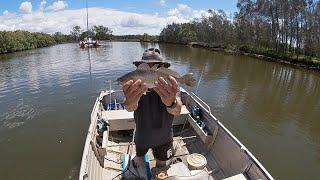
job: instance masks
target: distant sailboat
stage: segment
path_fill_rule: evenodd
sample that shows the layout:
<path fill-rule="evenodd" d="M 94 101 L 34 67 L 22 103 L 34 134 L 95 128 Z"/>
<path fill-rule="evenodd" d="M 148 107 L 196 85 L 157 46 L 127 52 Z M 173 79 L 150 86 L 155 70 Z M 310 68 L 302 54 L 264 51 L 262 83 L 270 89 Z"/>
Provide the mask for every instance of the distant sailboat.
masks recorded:
<path fill-rule="evenodd" d="M 90 36 L 89 38 L 89 32 L 88 17 L 88 3 L 86 3 L 87 15 L 87 37 L 85 37 L 82 41 L 81 40 L 79 44 L 81 48 L 92 47 L 97 48 L 99 45 L 100 47 L 100 45 L 97 40 L 93 40 Z"/>

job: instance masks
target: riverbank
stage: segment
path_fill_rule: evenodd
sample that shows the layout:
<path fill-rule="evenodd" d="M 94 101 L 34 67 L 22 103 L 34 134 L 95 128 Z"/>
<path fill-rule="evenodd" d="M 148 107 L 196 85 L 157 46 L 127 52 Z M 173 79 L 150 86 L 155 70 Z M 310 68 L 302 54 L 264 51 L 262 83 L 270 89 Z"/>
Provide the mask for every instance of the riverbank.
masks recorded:
<path fill-rule="evenodd" d="M 107 41 L 109 42 L 140 42 L 140 40 L 138 39 L 114 39 L 112 40 Z"/>
<path fill-rule="evenodd" d="M 192 42 L 188 44 L 194 48 L 202 48 L 214 51 L 222 51 L 231 54 L 240 54 L 265 60 L 270 61 L 274 61 L 282 63 L 300 67 L 317 70 L 320 71 L 320 58 L 313 57 L 302 55 L 298 55 L 291 53 L 283 54 L 275 52 L 277 51 L 272 50 L 268 50 L 256 49 L 248 47 L 243 46 L 243 47 L 230 46 L 226 47 L 215 46 L 211 46 L 207 44 L 203 43 L 196 42 Z"/>
<path fill-rule="evenodd" d="M 70 40 L 66 41 L 58 41 L 55 39 L 51 39 L 49 38 L 53 38 L 49 35 L 42 33 L 38 33 L 51 40 L 35 39 L 31 42 L 25 41 L 27 40 L 22 40 L 18 41 L 17 39 L 12 38 L 12 40 L 2 44 L 3 45 L 0 44 L 0 55 L 10 54 L 15 52 L 19 52 L 28 50 L 41 48 L 46 47 L 48 47 L 60 44 L 75 43 L 79 43 L 79 41 Z M 116 39 L 112 40 L 99 40 L 99 42 L 140 42 L 140 40 L 138 39 Z M 0 34 L 1 36 L 1 31 L 0 30 Z M 1 37 L 0 38 L 0 42 L 1 42 Z M 39 37 L 42 38 L 44 37 Z"/>
<path fill-rule="evenodd" d="M 73 42 L 74 41 L 70 35 L 64 35 L 60 33 L 56 33 L 52 35 L 40 32 L 30 32 L 21 30 L 17 30 L 15 31 L 0 31 L 0 54 L 5 54 L 10 53 L 27 50 L 39 48 L 52 46 L 58 44 Z"/>

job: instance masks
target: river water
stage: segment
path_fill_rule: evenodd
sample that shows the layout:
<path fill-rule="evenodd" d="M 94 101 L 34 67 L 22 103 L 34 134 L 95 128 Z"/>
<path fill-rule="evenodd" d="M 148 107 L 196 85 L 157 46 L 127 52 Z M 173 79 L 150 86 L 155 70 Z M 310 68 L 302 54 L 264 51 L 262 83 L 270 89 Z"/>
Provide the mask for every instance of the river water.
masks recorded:
<path fill-rule="evenodd" d="M 265 61 L 240 55 L 232 55 L 184 46 L 156 44 L 111 42 L 102 48 L 85 50 L 80 49 L 77 44 L 64 44 L 51 47 L 19 52 L 0 56 L 0 179 L 45 179 L 49 180 L 66 179 L 77 179 L 85 139 L 90 120 L 90 114 L 96 98 L 100 92 L 108 87 L 107 80 L 114 80 L 119 76 L 135 68 L 131 61 L 139 60 L 144 49 L 151 47 L 158 47 L 167 61 L 171 62 L 172 68 L 182 74 L 193 72 L 198 79 L 203 74 L 198 88 L 188 89 L 195 92 L 209 104 L 213 113 L 255 156 L 276 179 L 320 179 L 320 73 L 272 62 Z"/>

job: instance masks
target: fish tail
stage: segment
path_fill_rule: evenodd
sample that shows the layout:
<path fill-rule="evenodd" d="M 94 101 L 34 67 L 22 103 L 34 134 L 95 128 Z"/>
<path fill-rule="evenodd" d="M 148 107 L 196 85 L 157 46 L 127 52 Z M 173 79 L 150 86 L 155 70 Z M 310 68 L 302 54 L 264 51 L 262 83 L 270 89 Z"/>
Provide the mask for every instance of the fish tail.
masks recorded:
<path fill-rule="evenodd" d="M 189 73 L 187 74 L 182 77 L 181 78 L 181 82 L 182 82 L 187 85 L 187 86 L 192 87 L 194 86 L 196 81 L 194 77 L 193 73 Z"/>

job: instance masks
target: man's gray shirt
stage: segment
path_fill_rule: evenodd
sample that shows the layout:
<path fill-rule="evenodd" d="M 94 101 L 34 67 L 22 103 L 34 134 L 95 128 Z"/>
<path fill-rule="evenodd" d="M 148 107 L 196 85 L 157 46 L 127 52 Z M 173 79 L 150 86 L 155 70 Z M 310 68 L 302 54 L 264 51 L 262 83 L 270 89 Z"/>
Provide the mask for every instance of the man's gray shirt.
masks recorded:
<path fill-rule="evenodd" d="M 138 108 L 134 111 L 134 117 L 136 125 L 136 129 L 134 143 L 140 148 L 152 148 L 166 143 L 172 140 L 173 135 L 172 128 L 172 124 L 174 116 L 172 114 L 168 113 L 166 109 L 166 105 L 162 102 L 160 97 L 155 91 L 149 91 L 146 95 L 142 95 L 138 104 Z"/>

